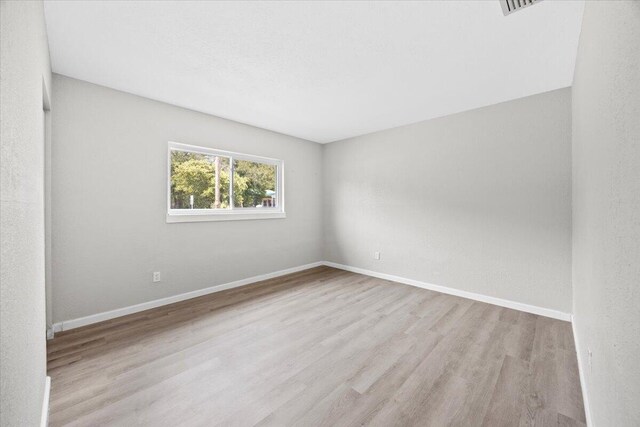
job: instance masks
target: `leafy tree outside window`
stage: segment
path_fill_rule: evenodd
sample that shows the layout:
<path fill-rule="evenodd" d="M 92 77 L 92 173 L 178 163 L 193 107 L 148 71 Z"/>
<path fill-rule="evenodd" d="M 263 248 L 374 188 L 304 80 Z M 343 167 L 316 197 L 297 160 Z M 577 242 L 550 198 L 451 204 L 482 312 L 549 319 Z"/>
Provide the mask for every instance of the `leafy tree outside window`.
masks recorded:
<path fill-rule="evenodd" d="M 170 203 L 171 209 L 214 209 L 214 210 L 252 208 L 272 208 L 277 207 L 277 194 L 278 168 L 275 164 L 239 159 L 234 159 L 230 156 L 217 155 L 177 150 L 170 150 Z M 231 193 L 233 198 L 233 206 L 230 206 Z M 234 180 L 229 181 L 232 175 Z"/>

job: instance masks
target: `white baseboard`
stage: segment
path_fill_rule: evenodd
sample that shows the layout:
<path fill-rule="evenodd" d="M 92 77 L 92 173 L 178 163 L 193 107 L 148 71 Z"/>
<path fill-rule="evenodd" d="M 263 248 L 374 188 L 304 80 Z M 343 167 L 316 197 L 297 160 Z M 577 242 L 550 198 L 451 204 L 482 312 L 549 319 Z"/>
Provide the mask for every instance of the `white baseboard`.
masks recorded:
<path fill-rule="evenodd" d="M 585 376 L 585 368 L 586 368 L 582 362 L 581 356 L 582 352 L 582 348 L 580 344 L 576 330 L 576 325 L 575 320 L 572 314 L 572 329 L 577 356 L 579 375 L 584 404 L 586 423 L 587 427 L 593 427 L 593 423 L 592 421 L 589 402 L 586 379 Z"/>
<path fill-rule="evenodd" d="M 100 322 L 154 308 L 221 291 L 238 287 L 253 283 L 270 279 L 324 265 L 323 261 L 307 264 L 282 270 L 235 281 L 181 294 L 155 300 L 109 311 L 56 323 L 53 326 L 54 332 L 65 331 Z"/>
<path fill-rule="evenodd" d="M 565 321 L 571 321 L 571 314 L 555 310 L 503 299 L 470 292 L 444 286 L 436 285 L 416 280 L 388 274 L 331 262 L 324 261 L 324 265 L 352 272 L 396 282 L 443 293 L 461 297 L 508 308 L 548 317 Z"/>
<path fill-rule="evenodd" d="M 323 265 L 396 282 L 422 288 L 470 299 L 544 316 L 566 321 L 571 321 L 571 314 L 517 302 L 432 284 L 402 277 L 326 261 L 321 261 L 235 281 L 198 290 L 155 300 L 96 314 L 57 323 L 53 324 L 53 333 L 69 330 L 107 320 L 189 299 L 285 275 L 316 267 Z"/>
<path fill-rule="evenodd" d="M 49 406 L 51 382 L 51 378 L 48 376 L 46 376 L 45 383 L 41 416 L 41 421 L 40 423 L 41 427 L 48 427 Z"/>

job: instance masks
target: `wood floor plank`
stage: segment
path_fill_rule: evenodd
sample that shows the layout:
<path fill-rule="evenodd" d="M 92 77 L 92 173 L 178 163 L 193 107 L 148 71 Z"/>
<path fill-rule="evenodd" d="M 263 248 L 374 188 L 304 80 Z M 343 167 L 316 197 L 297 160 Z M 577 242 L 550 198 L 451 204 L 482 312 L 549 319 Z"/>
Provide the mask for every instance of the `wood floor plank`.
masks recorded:
<path fill-rule="evenodd" d="M 497 383 L 491 395 L 491 399 L 490 406 L 483 422 L 483 426 L 490 427 L 506 427 L 514 425 L 514 419 L 519 421 L 522 410 L 524 406 L 529 374 L 528 363 L 518 358 L 507 355 L 504 359 Z"/>
<path fill-rule="evenodd" d="M 569 323 L 326 267 L 320 267 L 154 309 L 55 335 L 48 345 L 48 373 L 52 377 L 50 426 L 358 426 L 429 425 L 476 426 L 526 425 L 583 426 L 585 418 L 572 333 Z"/>

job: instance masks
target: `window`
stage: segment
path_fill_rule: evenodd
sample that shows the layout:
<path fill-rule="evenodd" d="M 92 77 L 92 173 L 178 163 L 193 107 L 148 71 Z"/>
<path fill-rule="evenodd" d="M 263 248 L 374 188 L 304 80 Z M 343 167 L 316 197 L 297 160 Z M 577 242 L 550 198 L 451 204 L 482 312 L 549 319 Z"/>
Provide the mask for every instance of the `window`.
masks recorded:
<path fill-rule="evenodd" d="M 283 169 L 283 162 L 278 160 L 170 142 L 168 146 L 168 201 L 167 222 L 182 222 L 251 219 L 284 218 Z"/>

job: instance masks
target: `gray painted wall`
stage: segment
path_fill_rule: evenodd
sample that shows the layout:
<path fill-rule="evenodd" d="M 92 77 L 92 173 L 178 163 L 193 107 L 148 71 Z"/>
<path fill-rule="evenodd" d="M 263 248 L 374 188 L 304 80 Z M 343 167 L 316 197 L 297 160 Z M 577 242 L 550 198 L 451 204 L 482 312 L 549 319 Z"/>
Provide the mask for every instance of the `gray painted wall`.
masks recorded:
<path fill-rule="evenodd" d="M 583 366 L 594 426 L 640 426 L 640 42 L 640 1 L 623 2 L 586 2 L 573 90 L 573 278 L 574 299 L 573 307 L 579 357 Z M 590 368 L 588 355 L 589 348 L 593 354 Z"/>
<path fill-rule="evenodd" d="M 313 262 L 322 259 L 321 176 L 321 145 L 203 114 L 54 74 L 53 90 L 56 106 L 53 115 L 52 189 L 53 295 L 54 321 L 59 322 Z M 285 162 L 286 219 L 166 224 L 166 169 L 167 141 L 173 141 L 281 159 Z M 162 283 L 152 283 L 152 271 L 162 272 Z"/>
<path fill-rule="evenodd" d="M 50 87 L 50 65 L 42 2 L 31 1 L 15 2 L 2 1 L 0 8 L 0 136 L 1 143 L 0 178 L 0 376 L 0 423 L 4 426 L 38 426 L 40 422 L 46 372 L 44 259 L 44 180 L 43 81 Z"/>
<path fill-rule="evenodd" d="M 570 88 L 329 144 L 324 151 L 325 258 L 330 261 L 565 312 L 571 311 L 571 103 Z M 381 251 L 381 261 L 373 260 L 374 251 Z"/>

